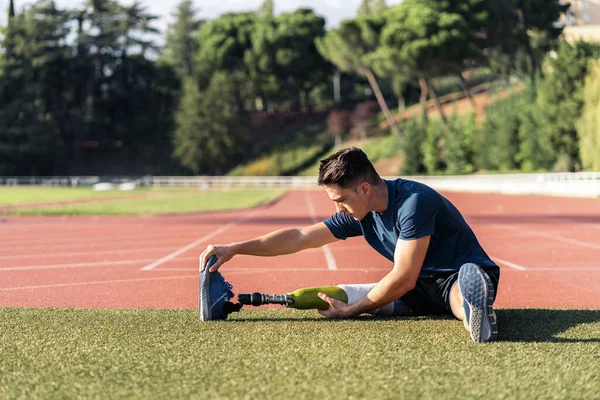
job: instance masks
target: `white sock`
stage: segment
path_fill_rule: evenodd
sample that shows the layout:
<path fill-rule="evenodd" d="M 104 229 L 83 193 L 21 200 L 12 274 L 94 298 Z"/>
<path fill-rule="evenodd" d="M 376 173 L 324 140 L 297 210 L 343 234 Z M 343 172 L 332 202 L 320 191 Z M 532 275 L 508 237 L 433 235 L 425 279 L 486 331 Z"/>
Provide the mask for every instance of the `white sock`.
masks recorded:
<path fill-rule="evenodd" d="M 345 291 L 348 297 L 348 303 L 349 305 L 353 304 L 361 298 L 365 296 L 372 290 L 376 283 L 370 284 L 344 284 L 336 285 L 340 288 Z M 368 312 L 372 315 L 385 316 L 393 316 L 395 306 L 394 302 L 392 302 L 371 312 Z"/>

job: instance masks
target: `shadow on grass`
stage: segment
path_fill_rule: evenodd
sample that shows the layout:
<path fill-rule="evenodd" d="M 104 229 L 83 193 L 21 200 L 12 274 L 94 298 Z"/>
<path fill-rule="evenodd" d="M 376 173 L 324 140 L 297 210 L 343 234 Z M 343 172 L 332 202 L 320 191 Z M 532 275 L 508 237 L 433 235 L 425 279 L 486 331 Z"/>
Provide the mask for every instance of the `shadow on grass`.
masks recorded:
<path fill-rule="evenodd" d="M 588 330 L 583 338 L 558 336 L 570 329 L 582 324 L 600 323 L 600 310 L 579 310 L 533 309 L 496 309 L 498 320 L 499 340 L 507 342 L 570 342 L 574 343 L 593 342 L 600 342 L 600 330 L 595 330 L 591 335 Z"/>
<path fill-rule="evenodd" d="M 568 337 L 560 337 L 568 330 L 583 324 L 600 323 L 600 310 L 538 309 L 497 309 L 499 335 L 498 340 L 504 342 L 540 342 L 573 343 L 600 343 L 600 330 L 586 330 L 583 334 L 574 332 Z M 317 314 L 313 317 L 307 317 L 295 318 L 291 317 L 273 318 L 236 318 L 227 321 L 234 322 L 306 322 L 333 323 L 345 321 L 346 320 L 329 320 Z M 455 319 L 450 316 L 441 315 L 435 316 L 410 318 L 410 320 L 442 320 Z M 386 318 L 366 316 L 362 316 L 354 320 L 374 321 L 389 320 L 395 320 L 398 318 Z M 584 337 L 575 337 L 582 334 Z"/>
<path fill-rule="evenodd" d="M 228 319 L 227 322 L 309 322 L 332 323 L 338 323 L 348 321 L 363 321 L 367 322 L 374 321 L 397 321 L 403 318 L 398 317 L 387 317 L 364 315 L 355 318 L 347 319 L 328 319 L 318 314 L 315 309 L 315 317 L 256 317 L 246 318 L 239 316 L 234 319 Z M 431 316 L 409 317 L 409 320 L 413 321 L 424 320 L 455 320 L 454 317 L 447 315 L 435 315 Z"/>

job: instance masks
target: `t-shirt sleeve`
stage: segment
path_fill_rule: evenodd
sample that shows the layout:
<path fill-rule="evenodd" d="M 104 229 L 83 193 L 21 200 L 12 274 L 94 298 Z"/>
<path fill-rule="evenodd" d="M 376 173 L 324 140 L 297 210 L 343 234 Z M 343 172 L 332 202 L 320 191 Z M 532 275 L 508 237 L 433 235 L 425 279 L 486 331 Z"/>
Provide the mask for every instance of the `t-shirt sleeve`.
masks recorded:
<path fill-rule="evenodd" d="M 351 217 L 343 213 L 339 213 L 335 214 L 324 221 L 325 224 L 330 230 L 335 237 L 341 240 L 344 240 L 349 237 L 360 236 L 363 234 L 360 222 Z"/>
<path fill-rule="evenodd" d="M 427 193 L 418 192 L 410 195 L 398 211 L 398 220 L 400 233 L 399 238 L 403 240 L 411 240 L 434 234 L 436 216 L 439 204 L 434 197 Z"/>

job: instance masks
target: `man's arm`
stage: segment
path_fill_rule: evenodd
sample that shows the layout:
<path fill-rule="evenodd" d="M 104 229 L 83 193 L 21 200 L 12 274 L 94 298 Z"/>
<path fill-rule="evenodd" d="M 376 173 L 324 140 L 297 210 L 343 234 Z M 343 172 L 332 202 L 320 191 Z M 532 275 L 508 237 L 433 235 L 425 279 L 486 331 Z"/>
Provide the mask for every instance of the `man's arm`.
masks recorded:
<path fill-rule="evenodd" d="M 398 240 L 395 251 L 394 258 L 394 267 L 368 294 L 350 306 L 321 294 L 320 297 L 324 300 L 329 302 L 331 306 L 328 310 L 320 311 L 323 315 L 331 318 L 356 316 L 383 306 L 401 297 L 414 288 L 426 255 L 430 240 L 430 235 L 413 240 Z"/>
<path fill-rule="evenodd" d="M 217 257 L 217 261 L 210 269 L 211 272 L 216 271 L 222 264 L 238 254 L 261 256 L 274 256 L 294 253 L 305 249 L 319 247 L 338 240 L 324 223 L 321 222 L 310 226 L 299 228 L 290 228 L 278 230 L 262 236 L 246 241 L 233 243 L 226 245 L 209 245 L 205 250 L 200 257 L 200 270 L 202 271 L 208 260 L 213 254 Z"/>

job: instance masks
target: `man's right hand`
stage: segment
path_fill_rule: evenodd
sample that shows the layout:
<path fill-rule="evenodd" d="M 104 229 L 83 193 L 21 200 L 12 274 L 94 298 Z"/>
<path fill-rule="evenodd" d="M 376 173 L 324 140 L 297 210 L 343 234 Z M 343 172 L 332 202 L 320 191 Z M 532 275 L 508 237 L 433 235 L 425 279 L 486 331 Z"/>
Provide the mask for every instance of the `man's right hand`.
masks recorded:
<path fill-rule="evenodd" d="M 217 260 L 215 264 L 213 264 L 209 270 L 209 272 L 214 272 L 218 270 L 222 264 L 230 260 L 233 256 L 237 254 L 235 245 L 231 244 L 232 245 L 209 245 L 204 251 L 201 255 L 199 261 L 199 271 L 202 272 L 205 268 L 207 262 L 212 255 L 216 256 Z"/>

